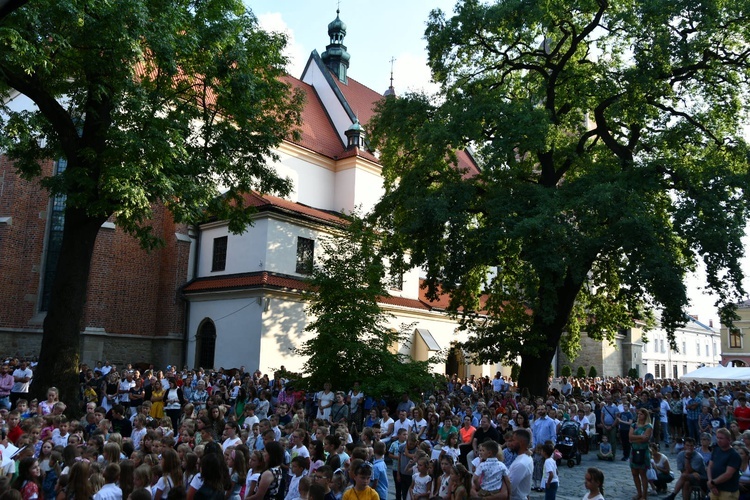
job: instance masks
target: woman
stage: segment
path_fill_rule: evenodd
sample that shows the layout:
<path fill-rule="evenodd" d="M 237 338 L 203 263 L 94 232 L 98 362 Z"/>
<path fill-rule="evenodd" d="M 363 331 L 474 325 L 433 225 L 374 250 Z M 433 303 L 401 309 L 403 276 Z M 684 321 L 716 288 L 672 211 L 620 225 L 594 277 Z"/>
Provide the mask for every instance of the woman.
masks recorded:
<path fill-rule="evenodd" d="M 476 433 L 476 429 L 472 424 L 471 416 L 466 415 L 463 420 L 461 428 L 459 430 L 459 447 L 460 453 L 459 460 L 465 467 L 467 464 L 467 456 L 472 450 L 472 442 L 475 431 Z M 506 420 L 507 423 L 507 416 L 504 416 Z"/>
<path fill-rule="evenodd" d="M 48 414 L 52 413 L 53 405 L 58 402 L 59 394 L 58 389 L 54 387 L 50 387 L 47 392 L 47 400 L 43 401 L 38 404 L 38 411 L 40 416 L 48 415 Z"/>
<path fill-rule="evenodd" d="M 282 472 L 281 467 L 284 457 L 284 453 L 281 446 L 278 442 L 274 441 L 266 444 L 264 452 L 265 466 L 265 470 L 261 473 L 256 490 L 251 494 L 246 496 L 244 500 L 270 500 L 275 499 L 281 486 Z"/>
<path fill-rule="evenodd" d="M 102 399 L 101 406 L 108 412 L 116 402 L 119 388 L 119 374 L 113 370 L 106 377 L 102 391 L 104 395 Z"/>
<path fill-rule="evenodd" d="M 164 398 L 164 408 L 167 415 L 172 422 L 173 429 L 178 429 L 178 421 L 185 401 L 183 396 L 182 389 L 178 387 L 174 378 L 168 378 L 169 389 L 165 391 Z"/>
<path fill-rule="evenodd" d="M 637 413 L 637 420 L 631 426 L 629 434 L 629 441 L 631 445 L 630 464 L 631 472 L 637 492 L 635 500 L 648 499 L 648 482 L 646 473 L 650 465 L 649 447 L 648 446 L 653 430 L 651 423 L 650 412 L 647 408 L 640 408 Z"/>
<path fill-rule="evenodd" d="M 705 466 L 706 464 L 707 466 L 711 458 L 712 452 L 711 444 L 712 438 L 710 434 L 706 433 L 702 433 L 700 436 L 700 447 L 696 450 L 703 458 Z"/>
<path fill-rule="evenodd" d="M 649 482 L 653 488 L 652 494 L 664 494 L 667 490 L 667 484 L 672 482 L 673 478 L 670 472 L 670 464 L 668 459 L 665 454 L 660 453 L 658 445 L 655 443 L 651 443 L 650 446 L 651 456 L 652 454 L 651 465 L 656 477 L 655 479 L 649 479 Z"/>
<path fill-rule="evenodd" d="M 163 389 L 161 380 L 159 378 L 153 382 L 152 386 L 151 399 L 152 404 L 151 409 L 149 413 L 151 417 L 156 419 L 160 419 L 164 417 L 164 402 L 165 390 Z"/>
<path fill-rule="evenodd" d="M 412 412 L 412 427 L 410 431 L 415 433 L 419 437 L 420 441 L 424 441 L 426 438 L 427 421 L 423 417 L 422 411 L 419 407 L 415 407 Z"/>

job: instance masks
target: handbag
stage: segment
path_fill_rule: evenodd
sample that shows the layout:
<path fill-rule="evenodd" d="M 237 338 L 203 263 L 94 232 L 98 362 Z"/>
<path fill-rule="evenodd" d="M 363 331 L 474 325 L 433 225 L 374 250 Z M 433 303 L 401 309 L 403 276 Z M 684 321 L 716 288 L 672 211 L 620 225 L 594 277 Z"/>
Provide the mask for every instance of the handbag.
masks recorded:
<path fill-rule="evenodd" d="M 638 449 L 636 450 L 632 450 L 631 455 L 631 463 L 635 465 L 643 465 L 646 460 L 646 449 Z"/>
<path fill-rule="evenodd" d="M 646 475 L 648 480 L 657 480 L 657 474 L 654 468 L 652 467 L 651 467 L 647 470 Z"/>

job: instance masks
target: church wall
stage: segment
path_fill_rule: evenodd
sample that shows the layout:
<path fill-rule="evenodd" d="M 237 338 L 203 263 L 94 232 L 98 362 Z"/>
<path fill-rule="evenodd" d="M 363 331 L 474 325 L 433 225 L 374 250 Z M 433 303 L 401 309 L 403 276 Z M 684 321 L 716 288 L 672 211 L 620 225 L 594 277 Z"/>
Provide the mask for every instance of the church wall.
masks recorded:
<path fill-rule="evenodd" d="M 356 198 L 357 181 L 356 168 L 348 168 L 335 173 L 335 186 L 334 205 L 346 213 L 351 213 L 357 205 Z M 361 214 L 369 212 L 373 206 L 369 206 L 358 207 Z M 382 179 L 377 179 L 375 186 L 382 186 Z"/>
<path fill-rule="evenodd" d="M 306 238 L 315 240 L 315 256 L 321 251 L 319 240 L 324 232 L 307 227 L 276 219 L 268 219 L 268 235 L 267 252 L 265 269 L 272 272 L 303 277 L 307 276 L 296 272 L 297 245 L 298 237 Z"/>
<path fill-rule="evenodd" d="M 243 234 L 234 234 L 230 233 L 226 224 L 203 227 L 200 233 L 199 260 L 197 277 L 215 276 L 229 274 L 263 271 L 266 264 L 268 218 L 258 218 Z M 212 271 L 213 246 L 214 238 L 228 236 L 226 265 L 224 271 Z"/>
<path fill-rule="evenodd" d="M 354 202 L 355 206 L 362 206 L 364 210 L 369 211 L 373 209 L 385 192 L 383 185 L 383 181 L 379 174 L 362 168 L 355 169 Z"/>
<path fill-rule="evenodd" d="M 308 316 L 305 310 L 306 304 L 297 297 L 277 294 L 269 294 L 267 310 L 263 314 L 262 324 L 263 332 L 261 343 L 260 370 L 264 373 L 271 373 L 282 366 L 293 372 L 301 372 L 306 358 L 295 354 L 294 349 L 301 347 L 304 342 L 313 336 L 304 331 L 305 327 L 313 318 Z"/>
<path fill-rule="evenodd" d="M 313 163 L 306 158 L 297 157 L 284 153 L 280 153 L 281 164 L 277 164 L 277 170 L 282 176 L 287 175 L 294 183 L 293 194 L 288 199 L 317 208 L 338 211 L 345 207 L 338 204 L 335 198 L 335 173 L 330 169 Z"/>

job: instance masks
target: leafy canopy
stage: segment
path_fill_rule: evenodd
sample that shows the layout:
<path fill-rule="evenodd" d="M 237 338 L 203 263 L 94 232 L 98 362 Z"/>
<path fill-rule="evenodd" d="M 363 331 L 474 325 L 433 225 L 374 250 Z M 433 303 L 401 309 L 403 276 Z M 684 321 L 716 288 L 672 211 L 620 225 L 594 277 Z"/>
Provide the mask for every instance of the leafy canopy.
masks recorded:
<path fill-rule="evenodd" d="M 13 110 L 14 101 L 3 107 L 0 128 L 1 144 L 24 178 L 33 179 L 41 176 L 40 161 L 65 157 L 69 166 L 63 175 L 40 179 L 52 194 L 66 194 L 68 207 L 83 208 L 90 217 L 116 217 L 117 225 L 136 236 L 149 248 L 157 242 L 148 225 L 154 202 L 164 203 L 179 223 L 200 220 L 206 209 L 229 220 L 234 231 L 244 228 L 250 214 L 243 210 L 241 193 L 254 189 L 285 194 L 291 186 L 269 167 L 273 148 L 298 124 L 302 99 L 283 82 L 285 59 L 281 54 L 285 37 L 260 31 L 255 18 L 239 0 L 41 0 L 32 2 L 7 17 L 0 27 L 0 96 L 3 102 L 20 92 L 33 101 L 37 108 L 27 111 Z"/>
<path fill-rule="evenodd" d="M 369 395 L 387 397 L 431 388 L 434 384 L 427 362 L 414 361 L 407 355 L 399 352 L 399 345 L 408 345 L 408 336 L 413 330 L 413 325 L 404 325 L 398 330 L 388 325 L 393 316 L 381 309 L 378 300 L 388 294 L 386 282 L 387 268 L 379 252 L 381 241 L 380 232 L 355 214 L 349 223 L 339 231 L 319 239 L 315 265 L 308 281 L 311 291 L 307 296 L 309 315 L 314 318 L 305 328 L 314 335 L 297 350 L 297 354 L 308 358 L 303 368 L 308 387 L 319 389 L 328 381 L 341 390 L 350 388 L 356 380 L 361 382 L 363 390 Z"/>
<path fill-rule="evenodd" d="M 451 294 L 453 311 L 463 308 L 462 322 L 471 334 L 467 344 L 478 362 L 510 361 L 521 355 L 524 361 L 550 361 L 558 343 L 572 356 L 582 331 L 600 340 L 657 310 L 668 333 L 683 323 L 688 300 L 683 279 L 701 258 L 707 267 L 708 287 L 718 295 L 724 321 L 731 317 L 731 304 L 742 295 L 741 241 L 748 213 L 748 148 L 742 132 L 747 116 L 750 1 L 618 0 L 504 0 L 492 2 L 465 0 L 457 3 L 453 16 L 433 10 L 425 33 L 433 77 L 442 89 L 437 96 L 411 94 L 381 103 L 372 136 L 381 153 L 387 192 L 377 212 L 390 233 L 388 249 L 396 255 L 409 250 L 412 264 L 424 266 L 430 293 L 437 294 L 439 287 Z M 471 177 L 456 167 L 456 152 L 471 146 L 482 173 Z M 522 386 L 533 375 L 521 370 Z"/>

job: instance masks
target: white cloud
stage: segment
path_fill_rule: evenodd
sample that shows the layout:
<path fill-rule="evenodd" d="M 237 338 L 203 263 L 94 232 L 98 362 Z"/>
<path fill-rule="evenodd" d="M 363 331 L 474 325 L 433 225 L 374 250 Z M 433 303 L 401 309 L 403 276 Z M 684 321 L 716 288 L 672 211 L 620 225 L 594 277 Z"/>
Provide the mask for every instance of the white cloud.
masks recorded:
<path fill-rule="evenodd" d="M 307 54 L 303 46 L 295 41 L 294 32 L 286 23 L 283 19 L 281 13 L 267 13 L 257 15 L 260 27 L 265 31 L 285 34 L 287 38 L 287 44 L 283 54 L 290 60 L 287 67 L 288 73 L 293 76 L 299 78 L 307 61 Z"/>
<path fill-rule="evenodd" d="M 407 91 L 423 91 L 432 94 L 438 90 L 438 86 L 432 82 L 431 77 L 430 70 L 426 63 L 424 54 L 417 55 L 410 53 L 401 53 L 396 59 L 394 66 L 394 84 L 397 94 L 402 94 Z"/>

